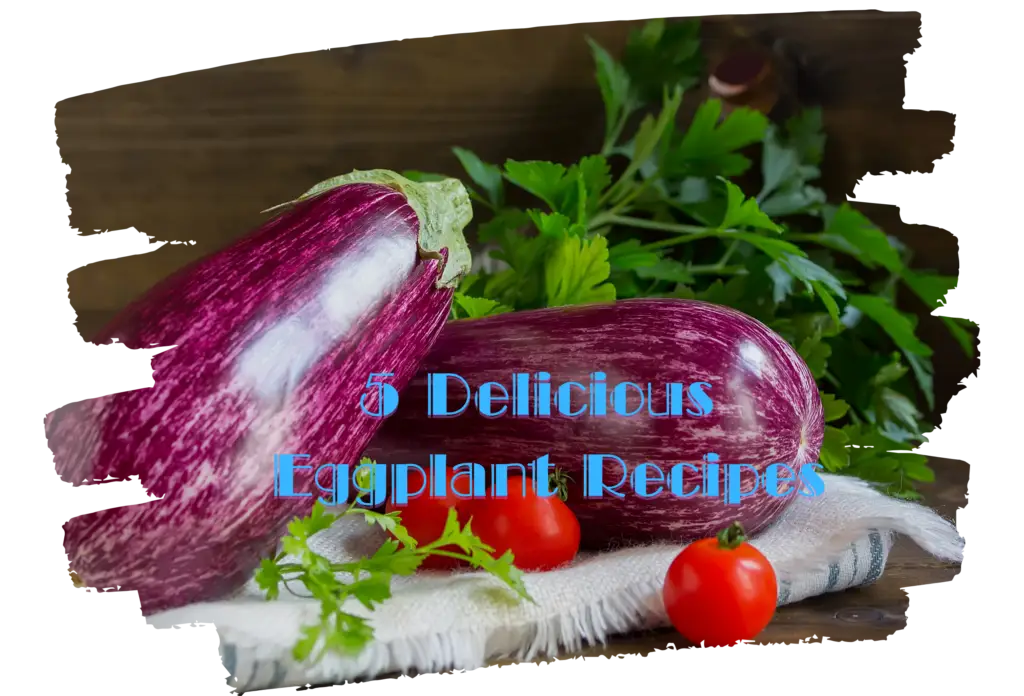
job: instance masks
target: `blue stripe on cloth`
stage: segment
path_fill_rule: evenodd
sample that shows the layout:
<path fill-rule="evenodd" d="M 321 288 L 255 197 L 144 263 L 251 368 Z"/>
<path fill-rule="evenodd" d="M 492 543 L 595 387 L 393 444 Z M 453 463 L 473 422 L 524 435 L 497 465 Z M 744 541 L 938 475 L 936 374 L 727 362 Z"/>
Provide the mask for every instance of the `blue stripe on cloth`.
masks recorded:
<path fill-rule="evenodd" d="M 260 662 L 257 660 L 253 660 L 253 669 L 249 673 L 249 679 L 246 680 L 246 684 L 238 691 L 241 695 L 256 688 L 256 676 L 258 675 Z"/>
<path fill-rule="evenodd" d="M 829 592 L 834 590 L 839 579 L 840 569 L 839 564 L 834 562 L 829 565 L 829 574 L 825 592 Z"/>
<path fill-rule="evenodd" d="M 877 581 L 881 574 L 883 566 L 883 558 L 884 552 L 881 535 L 877 530 L 872 530 L 869 539 L 870 543 L 871 561 L 867 575 L 861 586 L 869 585 Z"/>
<path fill-rule="evenodd" d="M 780 595 L 778 603 L 780 606 L 786 604 L 790 598 L 791 592 L 791 583 L 787 580 L 783 580 L 781 584 L 780 591 Z"/>
<path fill-rule="evenodd" d="M 287 668 L 278 660 L 274 660 L 274 668 L 273 675 L 270 682 L 266 688 L 269 689 L 282 687 L 284 679 L 287 674 Z"/>
<path fill-rule="evenodd" d="M 237 665 L 237 649 L 235 645 L 231 643 L 227 643 L 222 641 L 220 650 L 221 654 L 222 663 L 229 674 L 226 680 L 228 686 L 238 686 L 238 682 L 236 673 Z"/>
<path fill-rule="evenodd" d="M 850 583 L 852 585 L 856 584 L 858 580 L 858 555 L 857 544 L 855 541 L 851 546 L 853 566 L 852 575 Z"/>

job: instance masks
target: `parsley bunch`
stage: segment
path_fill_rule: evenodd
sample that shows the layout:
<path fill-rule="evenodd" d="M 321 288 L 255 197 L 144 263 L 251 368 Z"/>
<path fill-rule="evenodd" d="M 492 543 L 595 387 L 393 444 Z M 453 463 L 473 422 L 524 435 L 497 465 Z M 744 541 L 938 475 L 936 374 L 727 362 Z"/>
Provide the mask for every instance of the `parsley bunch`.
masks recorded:
<path fill-rule="evenodd" d="M 911 267 L 911 252 L 847 203 L 832 204 L 816 185 L 825 145 L 821 109 L 808 109 L 780 125 L 756 111 L 740 107 L 723 118 L 722 103 L 713 99 L 701 103 L 687 126 L 679 124 L 683 92 L 703 79 L 699 22 L 654 20 L 631 34 L 621 62 L 590 40 L 607 125 L 599 151 L 567 165 L 546 161 L 506 161 L 502 167 L 486 162 L 468 150 L 454 147 L 478 210 L 478 240 L 500 264 L 499 271 L 474 273 L 463 280 L 454 302 L 451 319 L 474 318 L 502 312 L 640 297 L 694 298 L 736 308 L 762 321 L 789 341 L 809 365 L 820 387 L 828 422 L 820 461 L 826 469 L 881 483 L 891 495 L 919 498 L 913 484 L 935 479 L 925 457 L 911 452 L 931 429 L 920 403 L 934 409 L 932 349 L 916 336 L 917 318 L 897 302 L 897 290 L 907 288 L 933 311 L 958 279 Z M 970 321 L 942 319 L 967 354 L 975 350 Z M 507 205 L 509 186 L 529 194 L 535 204 L 526 208 Z M 428 181 L 441 175 L 407 171 L 406 176 Z"/>
<path fill-rule="evenodd" d="M 427 556 L 438 555 L 462 559 L 474 568 L 487 571 L 507 584 L 519 597 L 531 601 L 510 551 L 497 558 L 493 557 L 494 549 L 484 544 L 473 533 L 469 522 L 460 527 L 455 509 L 450 510 L 444 530 L 440 538 L 428 544 L 419 544 L 402 525 L 399 512 L 382 514 L 361 506 L 358 499 L 337 515 L 328 513 L 322 502 L 317 500 L 310 516 L 295 519 L 288 525 L 288 535 L 281 540 L 281 551 L 272 558 L 263 559 L 256 574 L 256 582 L 270 600 L 278 599 L 282 586 L 294 595 L 293 584 L 300 583 L 308 594 L 300 595 L 318 600 L 321 606 L 319 622 L 302 628 L 302 636 L 292 650 L 296 661 L 319 661 L 328 652 L 344 655 L 357 655 L 373 638 L 373 630 L 368 620 L 348 610 L 345 603 L 353 599 L 369 612 L 391 597 L 391 581 L 394 575 L 411 576 Z M 338 518 L 361 514 L 368 524 L 379 526 L 390 535 L 372 556 L 345 563 L 333 563 L 311 549 L 308 542 L 316 534 L 329 528 Z M 364 465 L 357 475 L 367 475 L 373 470 Z M 369 459 L 363 458 L 361 465 L 374 464 Z M 360 485 L 369 489 L 368 481 L 362 480 Z"/>

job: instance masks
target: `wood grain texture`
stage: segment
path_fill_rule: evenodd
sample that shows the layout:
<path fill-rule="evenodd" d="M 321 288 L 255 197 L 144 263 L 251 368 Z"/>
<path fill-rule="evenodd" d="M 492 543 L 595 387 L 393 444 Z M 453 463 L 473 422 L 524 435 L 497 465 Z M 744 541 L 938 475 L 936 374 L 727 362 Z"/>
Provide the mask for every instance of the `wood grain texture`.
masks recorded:
<path fill-rule="evenodd" d="M 610 22 L 490 32 L 375 44 L 267 59 L 157 79 L 65 99 L 55 107 L 58 144 L 69 171 L 70 224 L 84 234 L 133 227 L 162 241 L 195 240 L 195 245 L 168 245 L 152 253 L 96 263 L 69 273 L 69 293 L 82 334 L 183 265 L 223 246 L 261 224 L 265 208 L 292 198 L 320 180 L 358 168 L 416 169 L 461 174 L 450 146 L 466 146 L 490 161 L 539 158 L 568 162 L 596 149 L 603 131 L 603 112 L 585 36 L 591 36 L 617 55 L 637 22 Z M 822 184 L 834 198 L 848 194 L 866 173 L 932 171 L 934 161 L 952 151 L 953 114 L 903 109 L 906 56 L 920 45 L 920 14 L 856 11 L 717 17 L 704 19 L 704 48 L 712 60 L 743 34 L 781 43 L 810 67 L 801 73 L 801 90 L 824 105 L 828 139 Z M 919 265 L 949 274 L 958 271 L 956 238 L 945 230 L 903 224 L 895 207 L 857 204 L 888 232 L 914 248 Z M 921 334 L 936 346 L 936 415 L 978 364 L 965 358 L 936 318 L 923 320 Z M 705 94 L 697 89 L 687 100 L 690 110 Z"/>

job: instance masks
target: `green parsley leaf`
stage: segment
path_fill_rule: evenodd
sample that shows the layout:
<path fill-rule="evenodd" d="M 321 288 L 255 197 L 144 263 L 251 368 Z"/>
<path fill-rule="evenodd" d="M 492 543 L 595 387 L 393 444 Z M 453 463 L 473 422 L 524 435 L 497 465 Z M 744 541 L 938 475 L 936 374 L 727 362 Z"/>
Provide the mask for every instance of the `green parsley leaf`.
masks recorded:
<path fill-rule="evenodd" d="M 849 410 L 849 404 L 842 400 L 835 397 L 834 395 L 823 392 L 819 392 L 821 397 L 824 411 L 824 419 L 826 423 L 838 420 L 845 416 Z"/>
<path fill-rule="evenodd" d="M 762 189 L 757 198 L 760 202 L 767 198 L 786 182 L 800 175 L 800 161 L 798 152 L 792 148 L 785 147 L 779 140 L 776 126 L 769 126 L 766 131 L 762 161 Z"/>
<path fill-rule="evenodd" d="M 677 113 L 682 101 L 682 91 L 677 89 L 670 94 L 666 93 L 662 109 L 656 119 L 649 114 L 640 124 L 633 141 L 633 149 L 631 162 L 616 183 L 607 192 L 605 197 L 615 203 L 620 203 L 629 196 L 635 175 L 646 165 L 648 165 L 660 148 L 664 151 L 667 141 L 671 138 Z"/>
<path fill-rule="evenodd" d="M 579 163 L 571 166 L 567 174 L 568 178 L 576 182 L 575 186 L 569 186 L 562 202 L 562 210 L 568 215 L 575 215 L 577 224 L 583 224 L 599 210 L 601 197 L 612 183 L 611 168 L 605 157 L 600 155 L 593 155 L 582 158 Z"/>
<path fill-rule="evenodd" d="M 916 434 L 920 432 L 920 427 L 918 423 L 921 414 L 911 400 L 900 392 L 888 387 L 882 387 L 877 393 L 876 417 L 880 422 L 891 421 L 910 430 L 910 432 Z"/>
<path fill-rule="evenodd" d="M 400 174 L 404 177 L 415 182 L 439 182 L 451 178 L 441 174 L 424 172 L 416 170 L 406 170 Z"/>
<path fill-rule="evenodd" d="M 822 465 L 828 473 L 835 473 L 846 469 L 850 464 L 850 456 L 846 446 L 849 440 L 848 436 L 844 431 L 830 426 L 826 426 L 819 458 Z"/>
<path fill-rule="evenodd" d="M 821 379 L 825 374 L 829 357 L 831 356 L 832 350 L 829 344 L 823 342 L 818 338 L 807 338 L 798 346 L 798 352 L 808 366 L 813 376 L 817 379 Z"/>
<path fill-rule="evenodd" d="M 796 115 L 789 121 L 784 136 L 775 125 L 769 126 L 765 134 L 762 158 L 762 189 L 757 198 L 762 211 L 771 217 L 776 217 L 816 212 L 826 201 L 825 192 L 809 183 L 820 178 L 819 164 L 825 137 L 821 131 L 821 109 L 811 109 Z"/>
<path fill-rule="evenodd" d="M 870 268 L 880 265 L 892 273 L 900 273 L 903 269 L 903 264 L 896 249 L 892 245 L 888 237 L 861 213 L 847 203 L 843 204 L 831 214 L 824 232 L 824 237 L 842 240 L 847 243 L 861 261 Z"/>
<path fill-rule="evenodd" d="M 643 247 L 638 239 L 633 238 L 609 247 L 609 261 L 613 270 L 630 270 L 652 266 L 658 263 L 661 258 L 658 254 Z"/>
<path fill-rule="evenodd" d="M 851 294 L 848 298 L 849 304 L 876 322 L 892 339 L 902 350 L 925 357 L 931 357 L 932 349 L 922 342 L 916 337 L 913 326 L 908 319 L 906 315 L 900 312 L 887 300 L 883 297 L 874 295 Z"/>
<path fill-rule="evenodd" d="M 838 324 L 837 317 L 838 309 L 833 299 L 825 300 L 824 295 L 829 294 L 846 299 L 846 292 L 841 282 L 828 271 L 803 256 L 791 253 L 781 253 L 771 265 L 767 267 L 766 272 L 774 283 L 773 299 L 779 304 L 793 292 L 793 282 L 797 280 L 802 282 L 807 290 L 816 294 L 822 299 L 834 322 Z"/>
<path fill-rule="evenodd" d="M 366 619 L 345 611 L 346 603 L 352 599 L 370 612 L 391 597 L 391 580 L 393 575 L 412 575 L 426 557 L 441 549 L 456 546 L 464 552 L 462 558 L 505 582 L 519 596 L 531 600 L 510 553 L 498 558 L 491 556 L 494 551 L 473 534 L 469 524 L 459 527 L 456 510 L 452 509 L 442 537 L 426 545 L 419 545 L 401 525 L 399 513 L 382 514 L 354 505 L 348 506 L 342 515 L 361 514 L 368 523 L 377 525 L 394 537 L 385 540 L 374 554 L 353 562 L 333 564 L 308 547 L 309 538 L 338 517 L 326 514 L 322 503 L 317 502 L 309 517 L 294 520 L 289 526 L 290 535 L 281 540 L 282 548 L 299 560 L 291 562 L 284 553 L 262 561 L 256 575 L 257 583 L 270 600 L 279 598 L 282 583 L 287 588 L 289 582 L 299 582 L 320 605 L 320 622 L 301 628 L 301 636 L 292 649 L 296 660 L 319 660 L 326 651 L 348 656 L 357 655 L 373 638 L 373 628 Z M 374 463 L 364 456 L 363 463 Z"/>
<path fill-rule="evenodd" d="M 605 120 L 606 124 L 605 143 L 606 148 L 613 146 L 621 124 L 635 108 L 631 92 L 630 78 L 625 68 L 610 56 L 606 50 L 588 36 L 587 40 L 590 46 L 596 66 L 596 78 L 605 108 Z"/>
<path fill-rule="evenodd" d="M 873 386 L 880 387 L 892 384 L 900 380 L 907 374 L 908 370 L 899 360 L 898 354 L 893 361 L 881 368 L 871 380 Z"/>
<path fill-rule="evenodd" d="M 323 632 L 323 624 L 302 627 L 300 630 L 302 637 L 293 648 L 292 654 L 296 661 L 303 662 L 309 659 L 320 640 Z"/>
<path fill-rule="evenodd" d="M 664 258 L 658 260 L 655 264 L 636 268 L 635 273 L 640 279 L 664 281 L 685 284 L 694 282 L 694 277 L 686 264 L 672 259 Z"/>
<path fill-rule="evenodd" d="M 553 252 L 545 267 L 545 286 L 548 307 L 601 302 L 615 301 L 615 286 L 607 282 L 611 271 L 608 256 L 607 240 L 601 236 L 588 240 L 567 234 Z"/>
<path fill-rule="evenodd" d="M 927 466 L 927 458 L 922 455 L 909 452 L 894 452 L 872 449 L 856 450 L 848 473 L 863 479 L 887 485 L 887 492 L 892 495 L 913 500 L 921 497 L 910 485 L 912 481 L 931 482 L 934 478 L 934 474 Z"/>
<path fill-rule="evenodd" d="M 504 202 L 503 174 L 501 169 L 495 165 L 483 162 L 476 154 L 469 150 L 455 146 L 452 150 L 471 179 L 480 186 L 493 209 L 498 210 L 503 206 Z"/>
<path fill-rule="evenodd" d="M 805 109 L 788 119 L 786 123 L 787 140 L 789 145 L 795 148 L 801 161 L 813 165 L 820 165 L 823 156 L 826 140 L 823 121 L 823 110 L 819 107 Z"/>
<path fill-rule="evenodd" d="M 551 210 L 556 211 L 560 210 L 560 203 L 568 185 L 566 167 L 558 163 L 539 161 L 521 161 L 508 160 L 505 165 L 505 177 L 512 183 L 530 193 L 547 204 Z"/>
<path fill-rule="evenodd" d="M 531 224 L 531 218 L 525 211 L 518 209 L 503 209 L 487 222 L 480 225 L 478 229 L 478 239 L 483 243 L 506 240 L 507 237 L 520 237 L 522 230 Z"/>
<path fill-rule="evenodd" d="M 945 276 L 936 274 L 917 272 L 906 268 L 901 275 L 904 282 L 931 310 L 941 307 L 947 294 L 956 287 L 958 279 L 954 276 Z"/>
<path fill-rule="evenodd" d="M 714 304 L 726 306 L 734 306 L 740 303 L 744 294 L 745 288 L 742 277 L 734 277 L 725 282 L 718 278 L 703 291 L 697 294 L 697 299 Z"/>
<path fill-rule="evenodd" d="M 948 317 L 940 317 L 954 338 L 960 345 L 966 355 L 973 359 L 976 353 L 975 343 L 975 339 L 964 327 L 965 324 L 976 330 L 977 330 L 977 325 L 967 320 Z"/>
<path fill-rule="evenodd" d="M 903 352 L 913 371 L 919 387 L 925 397 L 929 409 L 934 409 L 935 405 L 934 388 L 934 369 L 932 359 L 909 352 Z"/>
<path fill-rule="evenodd" d="M 750 227 L 767 230 L 774 232 L 782 232 L 779 227 L 759 209 L 757 202 L 753 199 L 747 199 L 740 188 L 726 179 L 720 178 L 726 187 L 727 197 L 726 211 L 718 229 L 723 229 L 739 227 Z"/>
<path fill-rule="evenodd" d="M 638 100 L 649 103 L 658 101 L 665 87 L 672 88 L 689 89 L 700 81 L 704 65 L 703 55 L 700 50 L 700 21 L 690 20 L 667 23 L 663 18 L 648 21 L 640 30 L 631 31 L 626 47 L 623 62 Z"/>
<path fill-rule="evenodd" d="M 566 235 L 581 237 L 586 235 L 586 229 L 581 225 L 573 224 L 569 218 L 559 213 L 545 213 L 535 210 L 528 211 L 532 221 L 542 237 L 560 241 Z"/>
<path fill-rule="evenodd" d="M 452 319 L 475 319 L 510 312 L 512 309 L 492 299 L 467 296 L 460 292 L 456 292 L 453 299 L 452 312 Z"/>
<path fill-rule="evenodd" d="M 725 120 L 720 122 L 722 104 L 720 100 L 713 99 L 705 102 L 699 107 L 689 127 L 680 141 L 667 155 L 666 173 L 680 178 L 684 176 L 733 177 L 744 173 L 750 166 L 750 160 L 737 151 L 763 140 L 768 124 L 767 118 L 760 112 L 746 108 L 735 109 Z"/>

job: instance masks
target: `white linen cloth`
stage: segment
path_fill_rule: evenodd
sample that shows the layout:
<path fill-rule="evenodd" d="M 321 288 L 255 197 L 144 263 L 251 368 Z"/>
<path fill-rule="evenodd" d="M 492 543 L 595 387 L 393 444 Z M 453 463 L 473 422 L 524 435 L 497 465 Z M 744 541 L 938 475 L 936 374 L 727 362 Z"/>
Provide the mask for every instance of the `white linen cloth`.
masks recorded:
<path fill-rule="evenodd" d="M 319 603 L 283 592 L 279 601 L 266 602 L 254 581 L 230 600 L 199 604 L 149 617 L 151 625 L 167 627 L 196 623 L 214 623 L 221 638 L 221 657 L 230 675 L 229 684 L 241 692 L 280 687 L 334 684 L 397 672 L 416 673 L 478 668 L 501 656 L 528 660 L 602 642 L 614 635 L 668 624 L 660 594 L 664 576 L 681 545 L 652 545 L 582 556 L 565 570 L 525 575 L 526 588 L 537 604 L 509 601 L 510 592 L 498 580 L 482 572 L 428 573 L 394 579 L 393 597 L 371 613 L 355 603 L 346 610 L 371 618 L 376 638 L 356 659 L 329 655 L 317 665 L 296 664 L 290 653 L 302 626 L 317 622 Z M 895 533 L 907 535 L 936 558 L 960 563 L 964 544 L 953 525 L 925 506 L 889 498 L 864 482 L 847 477 L 824 475 L 825 493 L 795 500 L 773 525 L 751 541 L 773 565 L 779 580 L 779 606 L 817 595 L 875 582 L 882 575 Z M 380 528 L 368 526 L 359 515 L 345 518 L 310 540 L 311 548 L 337 563 L 371 554 L 384 538 Z"/>

